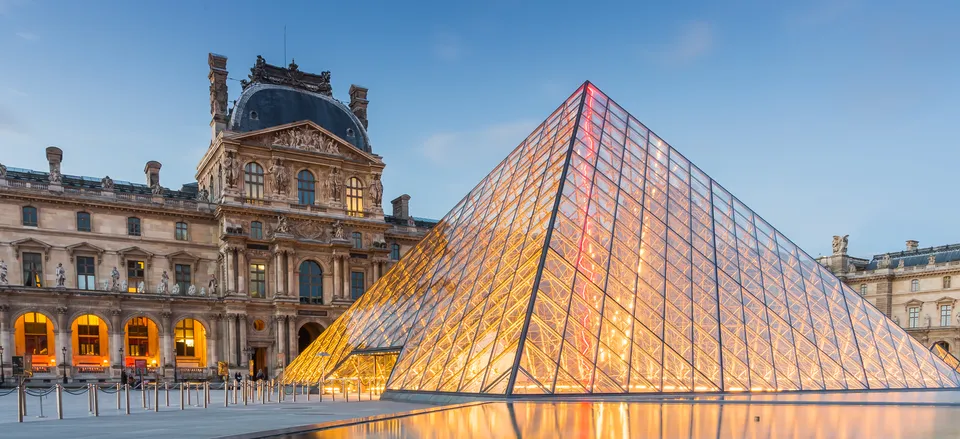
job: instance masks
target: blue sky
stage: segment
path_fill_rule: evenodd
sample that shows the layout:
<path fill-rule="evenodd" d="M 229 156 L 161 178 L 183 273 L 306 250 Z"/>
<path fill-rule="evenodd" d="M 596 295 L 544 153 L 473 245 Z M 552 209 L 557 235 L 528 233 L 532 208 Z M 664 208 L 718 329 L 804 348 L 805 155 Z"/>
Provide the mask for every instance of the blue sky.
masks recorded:
<path fill-rule="evenodd" d="M 287 27 L 286 53 L 306 71 L 331 70 L 335 96 L 345 101 L 351 82 L 370 88 L 369 131 L 374 150 L 386 160 L 385 200 L 409 192 L 414 215 L 439 218 L 586 78 L 594 83 L 812 255 L 829 253 L 832 234 L 850 234 L 850 252 L 861 257 L 902 248 L 905 239 L 918 239 L 922 246 L 960 242 L 954 219 L 960 214 L 954 178 L 960 157 L 956 125 L 960 117 L 959 4 L 947 1 L 904 2 L 854 0 L 685 2 L 386 2 L 359 2 L 169 1 L 164 2 L 0 0 L 0 161 L 8 166 L 47 169 L 43 149 L 50 144 L 64 149 L 64 172 L 140 182 L 145 161 L 162 161 L 162 184 L 173 188 L 194 179 L 195 166 L 210 141 L 206 54 L 211 51 L 227 56 L 231 79 L 245 78 L 258 53 L 274 64 L 284 63 L 283 28 Z M 239 82 L 229 81 L 231 101 L 239 94 Z"/>

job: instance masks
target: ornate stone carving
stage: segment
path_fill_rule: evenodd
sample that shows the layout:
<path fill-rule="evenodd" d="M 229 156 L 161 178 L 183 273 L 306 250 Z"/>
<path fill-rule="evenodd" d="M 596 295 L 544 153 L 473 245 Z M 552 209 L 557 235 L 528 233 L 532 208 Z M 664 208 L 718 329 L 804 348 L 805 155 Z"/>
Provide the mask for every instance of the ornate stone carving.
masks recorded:
<path fill-rule="evenodd" d="M 58 265 L 55 270 L 56 288 L 65 288 L 65 278 L 66 280 L 65 271 L 63 267 L 62 263 L 58 263 Z"/>
<path fill-rule="evenodd" d="M 936 263 L 936 256 L 934 255 L 930 255 L 928 258 L 927 264 L 930 265 L 935 265 Z"/>
<path fill-rule="evenodd" d="M 319 222 L 306 220 L 301 220 L 293 223 L 292 232 L 297 236 L 304 239 L 313 240 L 321 239 L 324 234 L 325 230 L 323 226 Z"/>
<path fill-rule="evenodd" d="M 228 99 L 226 85 L 224 82 L 216 81 L 211 83 L 209 88 L 210 94 L 210 104 L 211 114 L 216 115 L 226 114 L 227 110 L 226 104 Z"/>
<path fill-rule="evenodd" d="M 111 272 L 111 284 L 110 288 L 114 291 L 119 291 L 119 284 L 120 274 L 116 266 L 114 266 Z"/>
<path fill-rule="evenodd" d="M 275 233 L 290 233 L 290 230 L 287 218 L 283 215 L 278 215 L 278 220 L 277 225 L 275 229 Z"/>
<path fill-rule="evenodd" d="M 151 186 L 151 191 L 153 195 L 162 195 L 164 190 L 164 188 L 158 183 L 156 183 Z"/>
<path fill-rule="evenodd" d="M 338 240 L 344 240 L 344 231 L 342 222 L 337 221 L 332 224 L 332 233 L 333 239 Z"/>
<path fill-rule="evenodd" d="M 373 235 L 372 241 L 372 245 L 374 248 L 385 249 L 387 245 L 383 234 L 378 233 Z"/>
<path fill-rule="evenodd" d="M 287 168 L 284 166 L 282 157 L 275 158 L 273 163 L 267 171 L 273 176 L 274 182 L 274 193 L 279 194 L 286 194 L 287 192 L 289 181 Z"/>
<path fill-rule="evenodd" d="M 375 207 L 381 207 L 383 192 L 383 187 L 380 174 L 374 174 L 374 180 L 370 187 L 371 196 Z"/>
<path fill-rule="evenodd" d="M 206 290 L 204 287 L 201 287 L 199 293 L 199 294 L 201 297 L 205 297 L 207 295 Z"/>
<path fill-rule="evenodd" d="M 168 294 L 169 290 L 169 276 L 166 270 L 163 270 L 161 277 L 161 281 L 157 288 L 157 294 Z"/>
<path fill-rule="evenodd" d="M 141 293 L 141 294 L 145 292 L 145 285 L 144 281 L 140 281 L 137 285 L 137 293 Z"/>
<path fill-rule="evenodd" d="M 218 282 L 217 278 L 215 276 L 211 276 L 209 282 L 208 280 L 208 285 L 209 291 L 211 295 L 215 295 L 217 294 Z"/>
<path fill-rule="evenodd" d="M 6 178 L 7 172 L 7 167 L 1 163 L 0 164 L 0 178 Z"/>
<path fill-rule="evenodd" d="M 258 55 L 256 62 L 249 75 L 249 80 L 241 80 L 241 86 L 245 89 L 254 83 L 265 83 L 287 85 L 332 97 L 332 88 L 330 82 L 330 71 L 325 71 L 318 75 L 303 72 L 299 70 L 299 66 L 293 61 L 285 68 L 267 64 L 262 56 Z"/>
<path fill-rule="evenodd" d="M 904 259 L 900 259 L 898 262 L 897 268 L 904 268 Z"/>
<path fill-rule="evenodd" d="M 236 157 L 234 151 L 227 151 L 221 163 L 223 170 L 224 179 L 228 188 L 236 188 L 238 180 L 241 173 L 241 165 L 239 161 Z"/>
<path fill-rule="evenodd" d="M 189 296 L 193 296 L 197 295 L 197 290 L 195 286 L 196 285 L 190 285 L 186 293 Z"/>
<path fill-rule="evenodd" d="M 340 201 L 341 199 L 344 184 L 342 174 L 338 167 L 334 167 L 331 171 L 329 176 L 329 180 L 331 188 L 331 199 L 334 201 Z"/>
<path fill-rule="evenodd" d="M 878 262 L 877 267 L 878 269 L 882 269 L 889 268 L 891 261 L 889 254 L 885 254 Z"/>
<path fill-rule="evenodd" d="M 208 190 L 206 188 L 202 187 L 198 190 L 198 191 L 196 199 L 198 201 L 205 202 L 209 202 L 210 201 L 209 194 Z"/>
<path fill-rule="evenodd" d="M 319 181 L 320 195 L 320 199 L 324 202 L 328 202 L 332 197 L 332 186 L 330 178 L 326 174 L 322 173 L 318 176 Z"/>
<path fill-rule="evenodd" d="M 0 259 L 0 285 L 9 285 L 8 277 L 8 268 L 4 261 Z"/>
<path fill-rule="evenodd" d="M 60 172 L 60 164 L 56 162 L 50 162 L 49 182 L 55 184 L 60 184 L 62 181 L 62 175 Z"/>
<path fill-rule="evenodd" d="M 103 190 L 110 191 L 114 190 L 114 182 L 109 176 L 105 176 L 105 177 L 101 179 L 101 186 Z"/>
<path fill-rule="evenodd" d="M 337 142 L 333 137 L 327 136 L 318 131 L 304 127 L 281 131 L 266 143 L 271 146 L 282 146 L 316 152 L 319 152 L 336 155 L 340 155 L 340 149 Z"/>
<path fill-rule="evenodd" d="M 182 292 L 180 290 L 180 286 L 178 283 L 174 283 L 171 289 L 171 295 L 178 295 Z"/>
<path fill-rule="evenodd" d="M 847 253 L 848 237 L 849 235 L 840 236 L 838 235 L 834 235 L 832 245 L 833 255 L 843 255 Z"/>

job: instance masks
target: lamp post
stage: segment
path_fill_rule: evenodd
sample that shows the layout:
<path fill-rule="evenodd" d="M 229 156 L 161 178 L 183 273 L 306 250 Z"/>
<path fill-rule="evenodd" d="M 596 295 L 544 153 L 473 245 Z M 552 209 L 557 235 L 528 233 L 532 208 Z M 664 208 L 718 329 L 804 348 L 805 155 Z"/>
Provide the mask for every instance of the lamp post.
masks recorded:
<path fill-rule="evenodd" d="M 321 374 L 319 386 L 319 396 L 320 402 L 322 402 L 323 394 L 324 389 L 323 388 L 325 378 L 326 360 L 321 360 L 324 361 L 321 370 Z M 326 359 L 325 358 L 330 356 L 330 354 L 323 351 L 316 354 L 317 357 Z"/>
<path fill-rule="evenodd" d="M 5 372 L 3 360 L 3 350 L 4 350 L 3 346 L 0 346 L 0 384 L 4 384 L 5 382 Z"/>
<path fill-rule="evenodd" d="M 67 349 L 65 345 L 61 350 L 62 352 L 62 360 L 61 364 L 62 374 L 62 378 L 63 384 L 67 384 L 66 365 L 66 361 Z"/>
<path fill-rule="evenodd" d="M 124 350 L 122 345 L 118 348 L 119 358 L 119 362 L 121 371 L 125 370 L 125 363 L 123 353 Z M 127 383 L 123 383 L 124 385 Z"/>

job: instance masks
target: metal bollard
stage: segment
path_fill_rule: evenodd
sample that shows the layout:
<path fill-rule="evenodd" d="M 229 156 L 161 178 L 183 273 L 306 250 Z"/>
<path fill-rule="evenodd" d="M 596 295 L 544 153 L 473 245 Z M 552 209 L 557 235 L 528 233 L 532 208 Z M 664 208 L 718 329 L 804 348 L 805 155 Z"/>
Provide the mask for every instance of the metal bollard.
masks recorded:
<path fill-rule="evenodd" d="M 245 380 L 243 380 L 241 384 L 242 384 L 242 394 L 243 404 L 245 407 L 248 403 L 248 385 L 249 383 Z"/>
<path fill-rule="evenodd" d="M 342 387 L 344 395 L 344 402 L 349 402 L 349 394 L 348 390 L 347 385 L 346 386 L 347 381 L 345 377 L 342 381 Z"/>
<path fill-rule="evenodd" d="M 121 389 L 121 385 L 119 382 L 116 387 L 117 393 L 116 391 L 117 397 L 117 410 L 121 410 L 122 408 L 121 398 L 122 394 Z"/>
<path fill-rule="evenodd" d="M 358 376 L 357 381 L 357 390 L 358 402 L 362 401 L 361 400 L 362 392 L 361 381 L 361 380 Z"/>
<path fill-rule="evenodd" d="M 157 412 L 159 411 L 159 382 L 155 382 L 154 387 L 154 411 Z"/>
<path fill-rule="evenodd" d="M 277 403 L 282 403 L 285 395 L 285 387 L 281 382 L 280 384 L 279 382 L 275 384 L 277 396 Z"/>
<path fill-rule="evenodd" d="M 180 386 L 180 393 L 179 391 L 180 399 L 180 410 L 184 410 L 184 385 L 181 381 Z"/>
<path fill-rule="evenodd" d="M 170 402 L 169 385 L 168 383 L 164 383 L 165 391 L 165 397 L 166 407 L 170 407 Z"/>
<path fill-rule="evenodd" d="M 295 382 L 293 385 L 292 400 L 292 402 L 296 402 L 297 394 L 297 386 Z"/>
<path fill-rule="evenodd" d="M 209 388 L 209 382 L 205 382 L 203 383 L 204 389 L 203 404 L 203 408 L 208 408 L 208 403 L 210 395 Z"/>
<path fill-rule="evenodd" d="M 93 383 L 92 388 L 93 392 L 94 410 L 94 416 L 97 417 L 99 416 L 99 405 L 98 400 L 99 402 L 98 394 L 99 386 Z"/>
<path fill-rule="evenodd" d="M 261 382 L 259 391 L 260 391 L 259 395 L 260 395 L 261 404 L 265 404 L 267 400 L 267 393 L 264 388 L 266 383 Z"/>
<path fill-rule="evenodd" d="M 23 394 L 23 386 L 21 382 L 21 385 L 17 386 L 18 410 L 18 423 L 22 423 L 24 416 L 24 407 L 22 402 Z"/>
<path fill-rule="evenodd" d="M 187 403 L 188 405 L 192 405 L 192 397 L 191 388 L 190 384 L 187 384 Z"/>
<path fill-rule="evenodd" d="M 238 404 L 238 398 L 237 400 L 238 394 L 238 386 L 241 384 L 233 380 L 233 404 L 236 405 Z"/>
<path fill-rule="evenodd" d="M 62 420 L 63 418 L 62 392 L 63 388 L 60 384 L 56 384 L 56 395 L 57 407 L 58 419 Z"/>
<path fill-rule="evenodd" d="M 230 396 L 229 387 L 229 382 L 225 381 L 224 384 L 224 406 L 225 408 L 229 406 L 229 394 Z"/>
<path fill-rule="evenodd" d="M 93 397 L 91 389 L 91 384 L 88 383 L 86 386 L 87 387 L 88 403 L 88 414 L 92 414 L 93 412 Z"/>
<path fill-rule="evenodd" d="M 125 414 L 128 415 L 130 414 L 130 388 L 129 384 L 125 384 L 124 386 L 125 400 Z"/>
<path fill-rule="evenodd" d="M 145 382 L 141 381 L 140 386 L 141 384 L 141 392 L 142 408 L 144 409 L 148 409 L 147 398 L 147 385 Z"/>

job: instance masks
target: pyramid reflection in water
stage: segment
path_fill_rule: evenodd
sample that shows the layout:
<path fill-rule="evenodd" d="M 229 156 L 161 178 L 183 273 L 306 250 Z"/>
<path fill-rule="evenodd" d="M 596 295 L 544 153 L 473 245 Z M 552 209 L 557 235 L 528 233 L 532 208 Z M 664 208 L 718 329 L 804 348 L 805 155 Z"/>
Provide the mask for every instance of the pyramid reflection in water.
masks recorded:
<path fill-rule="evenodd" d="M 413 249 L 289 366 L 286 380 L 315 382 L 322 372 L 338 374 L 351 354 L 400 352 L 386 385 L 389 390 L 499 394 L 553 394 L 730 391 L 777 391 L 957 387 L 959 375 L 690 162 L 587 82 L 468 194 L 441 222 Z"/>

